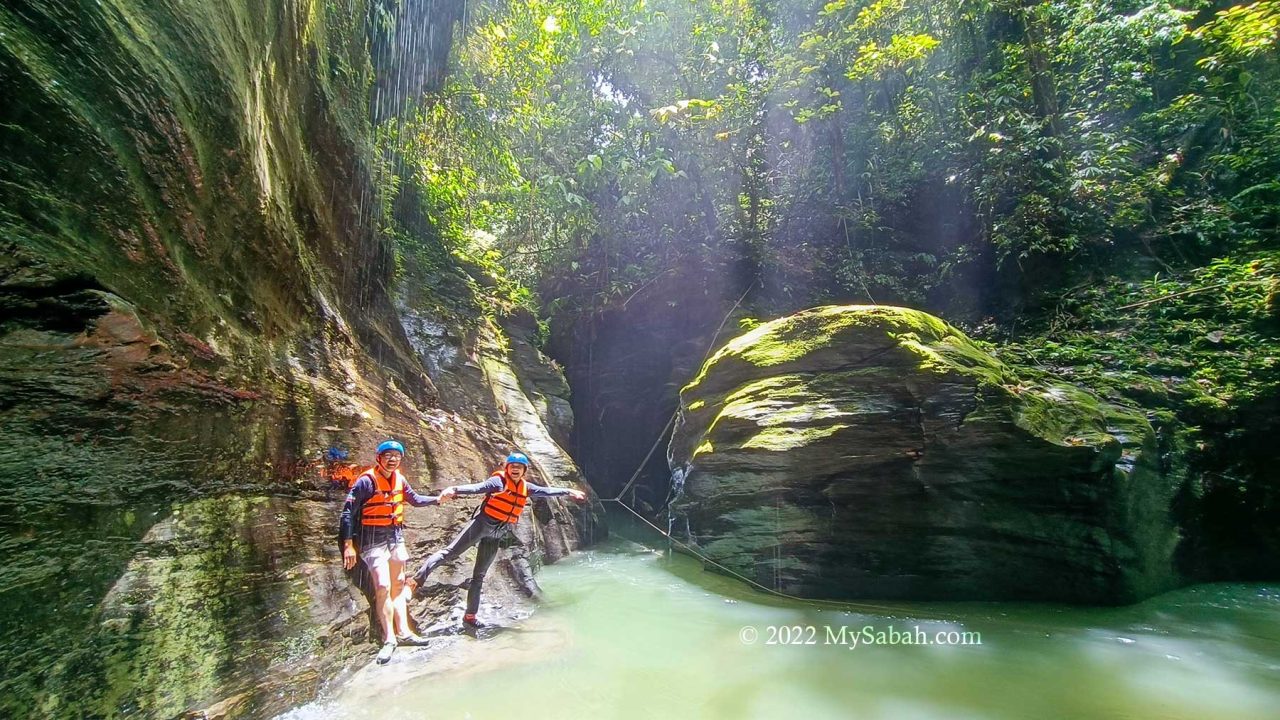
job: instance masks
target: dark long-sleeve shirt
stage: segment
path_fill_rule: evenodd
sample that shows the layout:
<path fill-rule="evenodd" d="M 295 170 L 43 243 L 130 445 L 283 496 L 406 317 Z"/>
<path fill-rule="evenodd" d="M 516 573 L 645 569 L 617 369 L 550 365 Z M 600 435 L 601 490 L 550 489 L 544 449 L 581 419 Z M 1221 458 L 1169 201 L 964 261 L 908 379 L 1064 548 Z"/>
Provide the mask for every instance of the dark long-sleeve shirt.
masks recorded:
<path fill-rule="evenodd" d="M 495 493 L 504 490 L 504 481 L 501 475 L 492 475 L 483 482 L 465 485 L 453 486 L 458 495 L 471 495 Z M 540 486 L 526 480 L 525 484 L 530 497 L 559 497 L 571 494 L 571 489 L 563 488 Z"/>
<path fill-rule="evenodd" d="M 375 493 L 376 489 L 370 476 L 364 474 L 355 481 L 348 493 L 340 517 L 340 540 L 345 541 L 353 538 L 355 529 L 362 514 L 364 505 Z M 399 532 L 399 528 L 392 526 L 362 527 L 361 540 L 362 546 L 376 545 L 391 539 Z M 405 479 L 404 484 L 404 498 L 410 504 L 416 507 L 438 504 L 438 497 L 418 494 Z"/>

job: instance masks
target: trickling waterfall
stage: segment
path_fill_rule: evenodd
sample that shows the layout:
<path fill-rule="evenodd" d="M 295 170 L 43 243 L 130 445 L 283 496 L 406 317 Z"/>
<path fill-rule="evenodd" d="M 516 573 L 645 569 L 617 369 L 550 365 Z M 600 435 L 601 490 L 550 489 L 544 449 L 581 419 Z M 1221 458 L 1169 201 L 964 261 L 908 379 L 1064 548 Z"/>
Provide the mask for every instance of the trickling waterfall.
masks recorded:
<path fill-rule="evenodd" d="M 445 82 L 449 52 L 453 42 L 455 25 L 464 21 L 467 9 L 465 0 L 376 0 L 371 16 L 372 30 L 372 56 L 377 75 L 372 91 L 371 114 L 374 122 L 380 124 L 406 111 L 426 93 L 440 90 Z"/>

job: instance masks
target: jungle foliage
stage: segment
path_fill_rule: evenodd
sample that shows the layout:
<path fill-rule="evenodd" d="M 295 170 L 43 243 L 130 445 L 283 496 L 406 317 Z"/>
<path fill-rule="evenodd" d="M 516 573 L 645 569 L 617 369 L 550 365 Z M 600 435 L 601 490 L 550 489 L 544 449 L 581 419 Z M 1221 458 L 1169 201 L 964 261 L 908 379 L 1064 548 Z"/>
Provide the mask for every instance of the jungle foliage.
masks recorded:
<path fill-rule="evenodd" d="M 1280 205 L 1280 2 L 1099 0 L 830 0 L 536 0 L 471 6 L 444 87 L 390 127 L 407 163 L 398 181 L 414 185 L 447 251 L 496 277 L 491 295 L 527 304 L 556 320 L 624 313 L 634 298 L 711 278 L 728 279 L 731 297 L 750 286 L 746 312 L 762 319 L 827 302 L 892 302 L 926 309 L 1004 347 L 1003 356 L 1058 372 L 1168 414 L 1170 432 L 1200 471 L 1196 493 L 1226 488 L 1227 501 L 1280 515 L 1280 490 L 1248 481 L 1265 467 L 1280 380 L 1276 278 Z"/>
<path fill-rule="evenodd" d="M 1085 271 L 1140 254 L 1139 274 L 1179 272 L 1274 240 L 1280 136 L 1275 45 L 1280 2 L 1222 6 L 1205 3 L 835 0 L 821 7 L 791 1 L 544 0 L 477 9 L 448 82 L 399 132 L 434 217 L 459 252 L 500 265 L 549 301 L 589 309 L 624 300 L 657 276 L 690 267 L 760 278 L 768 303 L 780 310 L 851 297 L 983 314 L 1017 303 L 1041 306 Z"/>

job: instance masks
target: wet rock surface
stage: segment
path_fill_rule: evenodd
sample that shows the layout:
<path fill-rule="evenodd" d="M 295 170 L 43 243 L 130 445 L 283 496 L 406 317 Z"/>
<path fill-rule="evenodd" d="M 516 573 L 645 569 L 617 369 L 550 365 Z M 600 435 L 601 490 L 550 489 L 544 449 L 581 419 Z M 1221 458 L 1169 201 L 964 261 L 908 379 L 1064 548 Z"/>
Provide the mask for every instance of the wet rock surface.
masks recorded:
<path fill-rule="evenodd" d="M 1179 480 L 1163 473 L 1155 433 L 1141 411 L 1105 402 L 1089 392 L 1035 372 L 1006 367 L 955 329 L 927 314 L 902 308 L 851 306 L 817 308 L 767 323 L 722 347 L 681 394 L 681 414 L 670 448 L 671 465 L 683 482 L 683 494 L 674 505 L 678 523 L 710 558 L 764 585 L 801 596 L 836 598 L 1047 599 L 1097 603 L 1131 602 L 1177 584 L 1172 557 L 1178 538 L 1169 513 Z"/>
<path fill-rule="evenodd" d="M 353 466 L 367 465 L 377 441 L 394 436 L 408 447 L 405 470 L 420 491 L 482 479 L 512 447 L 535 441 L 547 460 L 534 477 L 556 485 L 581 481 L 573 464 L 550 438 L 568 419 L 538 409 L 558 403 L 543 389 L 522 404 L 523 393 L 554 367 L 518 367 L 537 353 L 513 354 L 500 326 L 417 310 L 424 327 L 438 328 L 441 363 L 429 361 L 411 339 L 391 291 L 396 259 L 391 240 L 379 231 L 368 96 L 372 74 L 366 30 L 370 3 L 106 1 L 96 4 L 45 0 L 0 9 L 0 181 L 6 189 L 0 232 L 0 496 L 0 717 L 249 717 L 270 715 L 307 698 L 348 664 L 362 665 L 375 652 L 361 579 L 342 573 L 335 534 L 344 484 L 331 482 L 327 450 L 345 450 Z M 486 591 L 500 612 L 536 590 L 535 569 L 578 546 L 593 516 L 565 503 L 538 504 L 496 564 Z M 408 512 L 413 563 L 448 541 L 477 501 Z M 438 575 L 439 591 L 416 611 L 423 626 L 448 613 L 463 594 L 473 554 Z M 457 382 L 440 365 L 475 353 L 475 373 Z M 452 21 L 432 30 L 444 43 Z"/>

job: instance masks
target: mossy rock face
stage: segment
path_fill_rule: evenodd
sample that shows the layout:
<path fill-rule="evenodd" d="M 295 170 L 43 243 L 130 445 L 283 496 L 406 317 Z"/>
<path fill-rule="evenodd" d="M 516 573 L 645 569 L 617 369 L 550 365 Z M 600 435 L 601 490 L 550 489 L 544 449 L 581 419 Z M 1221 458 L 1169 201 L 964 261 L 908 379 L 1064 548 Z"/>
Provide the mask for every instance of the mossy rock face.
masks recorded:
<path fill-rule="evenodd" d="M 1180 480 L 1162 474 L 1154 430 L 1141 411 L 1108 403 L 1088 391 L 1029 370 L 1009 367 L 940 319 L 911 309 L 880 306 L 819 307 L 767 323 L 733 340 L 711 357 L 681 395 L 681 413 L 668 455 L 685 489 L 674 508 L 687 519 L 692 540 L 715 561 L 770 587 L 805 596 L 841 598 L 1039 599 L 1097 603 L 1130 602 L 1177 585 L 1172 558 L 1178 537 L 1168 511 Z"/>
<path fill-rule="evenodd" d="M 0 675 L 6 677 L 0 715 L 49 717 L 170 716 L 247 691 L 251 682 L 234 656 L 299 637 L 298 624 L 262 625 L 261 617 L 297 608 L 245 602 L 245 610 L 202 623 L 201 609 L 236 600 L 219 596 L 241 585 L 210 583 L 208 597 L 184 598 L 181 611 L 162 617 L 163 604 L 144 604 L 126 616 L 104 618 L 103 599 L 158 551 L 180 558 L 218 549 L 217 523 L 231 523 L 249 546 L 227 561 L 251 560 L 297 543 L 332 551 L 333 508 L 305 536 L 248 529 L 236 512 L 205 512 L 177 547 L 144 541 L 201 498 L 224 497 L 214 508 L 235 509 L 251 495 L 320 499 L 313 463 L 329 442 L 349 445 L 380 430 L 351 407 L 363 404 L 366 339 L 396 322 L 387 300 L 369 301 L 369 281 L 392 272 L 389 249 L 358 214 L 354 199 L 373 190 L 361 157 L 369 143 L 364 4 L 138 0 L 85 3 L 44 0 L 0 8 L 0 183 L 6 187 L 0 223 L 0 487 L 9 503 L 4 517 L 6 565 L 0 589 Z M 386 341 L 389 371 L 365 384 L 398 384 L 417 399 L 431 394 L 402 361 L 412 352 Z M 140 646 L 171 646 L 144 670 L 124 662 Z M 301 513 L 301 505 L 261 515 L 262 521 Z M 207 563 L 182 576 L 200 584 Z M 300 677 L 303 662 L 279 676 Z"/>
<path fill-rule="evenodd" d="M 0 717 L 265 717 L 314 695 L 319 684 L 368 646 L 364 601 L 340 571 L 335 529 L 343 491 L 325 487 L 323 452 L 338 447 L 365 465 L 378 441 L 394 436 L 407 446 L 406 471 L 421 491 L 483 477 L 514 444 L 490 389 L 479 384 L 474 409 L 441 398 L 402 327 L 389 290 L 396 265 L 391 239 L 383 232 L 369 103 L 372 82 L 370 14 L 387 3 L 253 0 L 40 0 L 0 5 L 0 484 L 4 563 L 0 571 Z M 576 519 L 559 503 L 537 506 L 520 528 L 525 567 L 577 547 Z M 409 512 L 408 539 L 418 557 L 445 544 L 474 503 Z M 448 12 L 422 20 L 423 2 L 413 2 L 415 30 L 443 38 L 453 31 Z M 485 600 L 526 588 L 529 580 L 498 569 Z M 440 603 L 457 601 L 461 579 L 441 578 Z M 456 321 L 440 331 L 455 339 Z"/>

